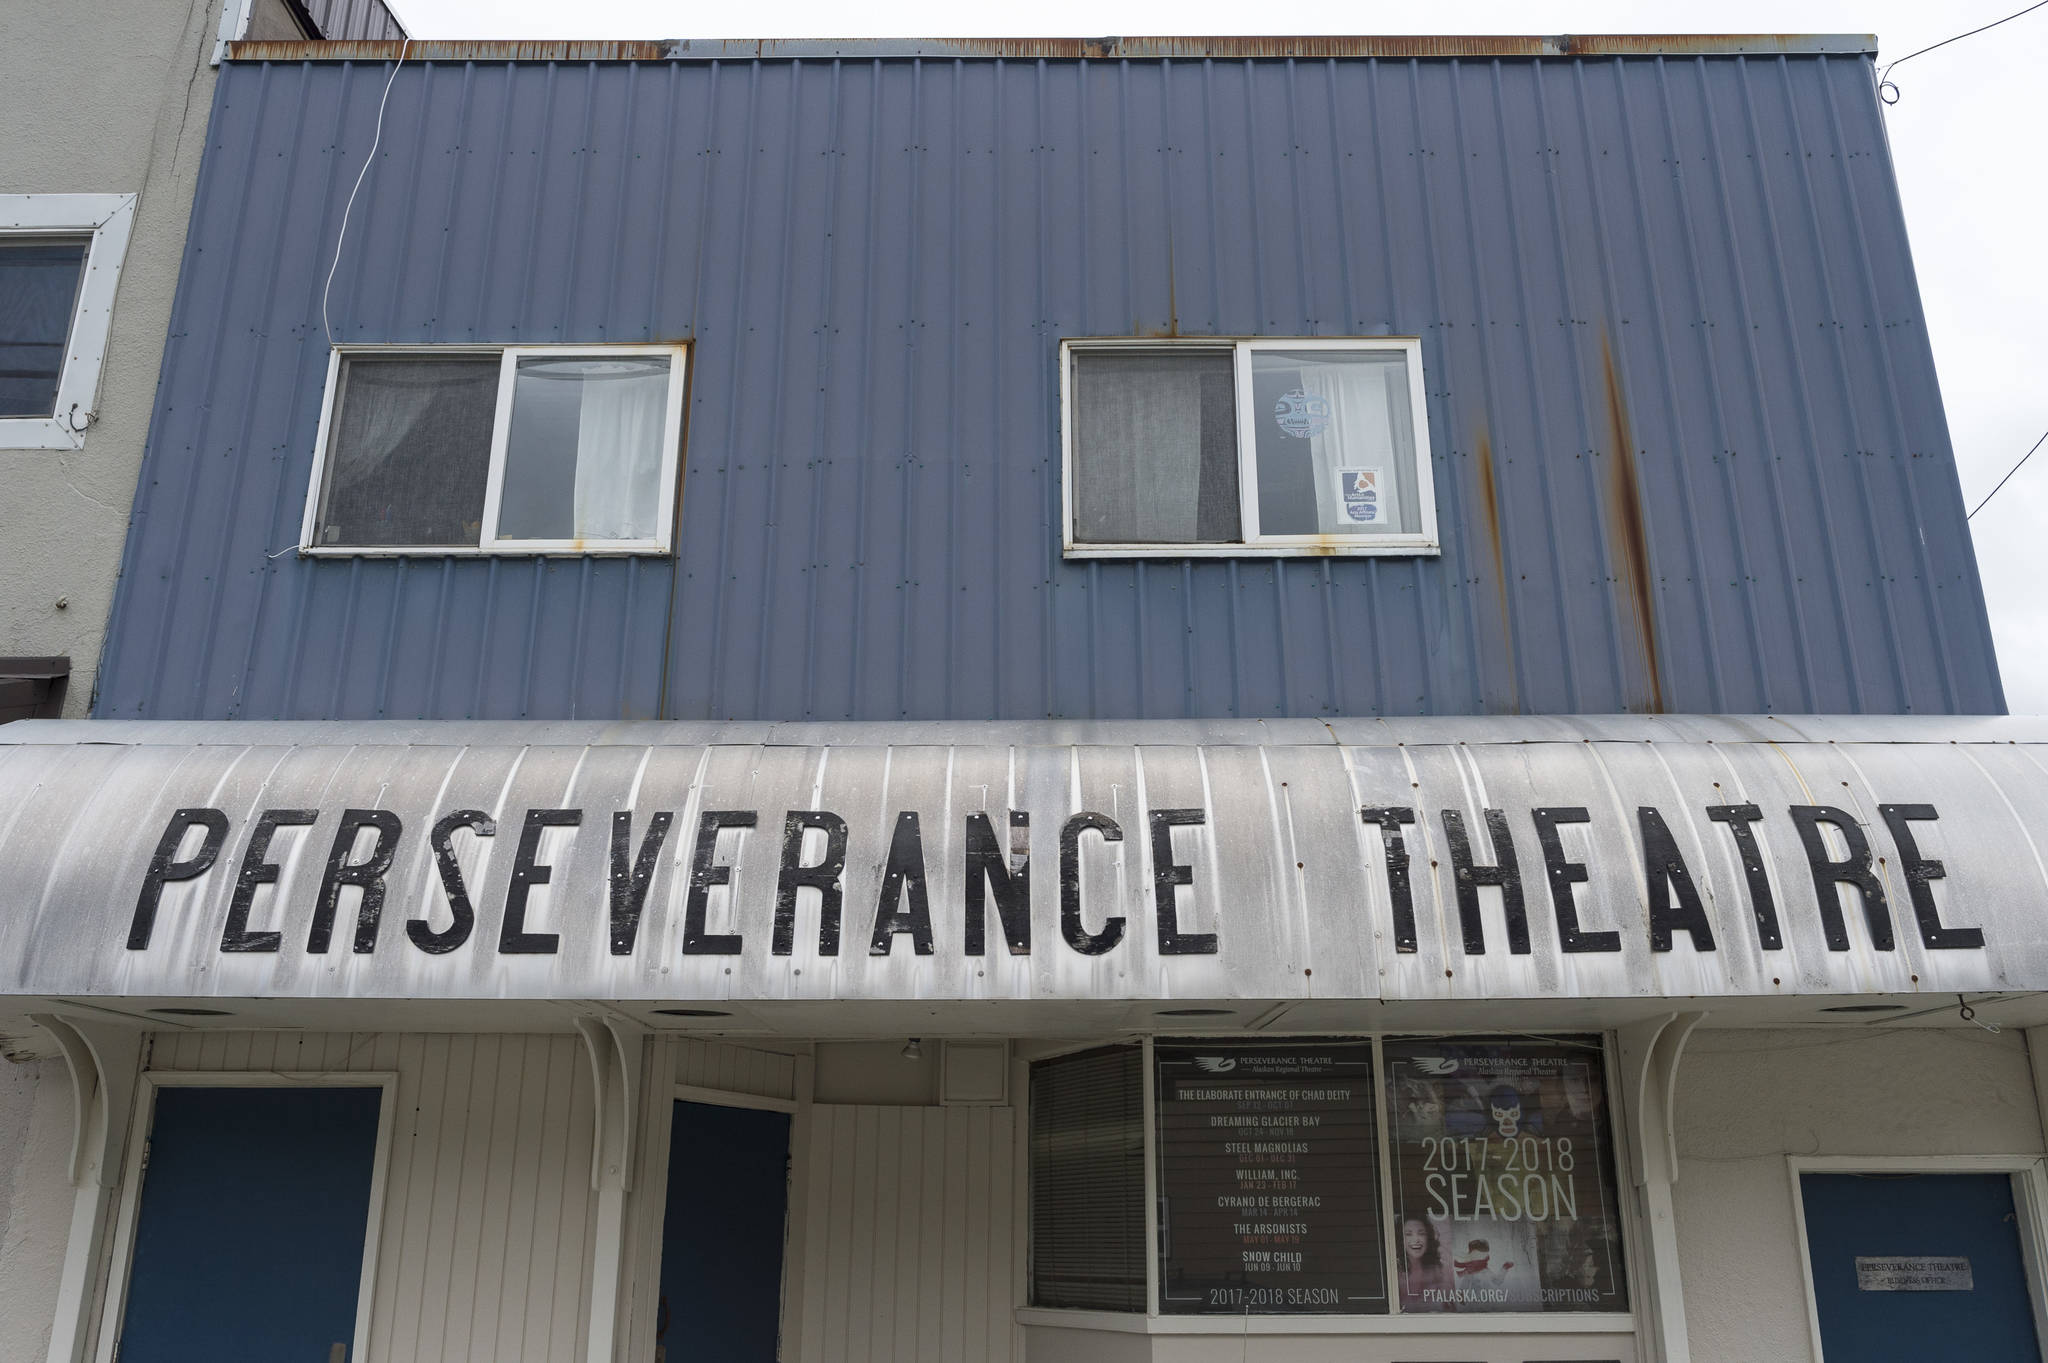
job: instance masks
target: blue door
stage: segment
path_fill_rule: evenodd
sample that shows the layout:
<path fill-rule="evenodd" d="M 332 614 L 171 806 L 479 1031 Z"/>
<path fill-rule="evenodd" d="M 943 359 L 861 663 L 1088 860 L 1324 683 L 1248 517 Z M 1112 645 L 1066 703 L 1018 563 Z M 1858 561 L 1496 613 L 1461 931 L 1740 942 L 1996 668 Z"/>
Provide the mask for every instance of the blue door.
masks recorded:
<path fill-rule="evenodd" d="M 1823 1352 L 1828 1363 L 1924 1363 L 1928 1360 L 2039 1360 L 2012 1181 L 2004 1174 L 1808 1174 L 1801 1175 L 1801 1192 Z"/>
<path fill-rule="evenodd" d="M 790 1118 L 786 1113 L 676 1101 L 674 1110 L 660 1276 L 661 1290 L 657 1343 L 665 1363 L 776 1363 L 778 1348 L 787 1191 Z"/>
<path fill-rule="evenodd" d="M 271 1363 L 352 1363 L 381 1094 L 377 1088 L 163 1087 L 156 1095 L 118 1355 L 122 1363 L 223 1363 L 231 1359 Z"/>

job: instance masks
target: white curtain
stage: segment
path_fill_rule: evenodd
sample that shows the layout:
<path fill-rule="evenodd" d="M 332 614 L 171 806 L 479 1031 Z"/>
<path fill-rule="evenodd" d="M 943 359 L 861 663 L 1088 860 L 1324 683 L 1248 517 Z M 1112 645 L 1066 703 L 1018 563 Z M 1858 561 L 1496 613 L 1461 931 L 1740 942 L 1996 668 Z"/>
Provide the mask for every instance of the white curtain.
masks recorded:
<path fill-rule="evenodd" d="M 661 452 L 668 384 L 667 365 L 651 371 L 647 362 L 588 363 L 582 367 L 574 501 L 574 536 L 585 539 L 640 540 L 653 539 L 658 531 Z"/>
<path fill-rule="evenodd" d="M 1400 433 L 1396 410 L 1407 400 L 1405 366 L 1398 363 L 1304 363 L 1301 372 L 1304 392 L 1327 401 L 1330 415 L 1326 429 L 1308 440 L 1313 468 L 1318 534 L 1370 532 L 1374 527 L 1393 532 L 1402 528 L 1402 512 L 1412 455 Z M 1347 518 L 1339 488 L 1339 469 L 1378 469 L 1378 500 L 1383 521 L 1363 524 Z"/>

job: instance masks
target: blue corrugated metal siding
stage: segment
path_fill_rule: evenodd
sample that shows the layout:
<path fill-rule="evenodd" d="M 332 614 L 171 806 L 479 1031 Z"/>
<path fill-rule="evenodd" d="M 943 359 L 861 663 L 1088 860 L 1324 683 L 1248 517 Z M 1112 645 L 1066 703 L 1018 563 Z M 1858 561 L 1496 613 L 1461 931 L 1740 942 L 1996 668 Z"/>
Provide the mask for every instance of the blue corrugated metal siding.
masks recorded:
<path fill-rule="evenodd" d="M 231 64 L 224 69 L 97 706 L 101 716 L 1005 718 L 1624 711 L 1998 712 L 2002 698 L 1868 61 L 1859 58 L 1545 60 L 1541 61 L 899 61 L 407 64 L 333 282 L 338 342 L 693 341 L 679 556 L 676 560 L 308 561 L 294 555 L 327 359 L 319 302 L 345 198 L 368 146 L 388 64 Z M 1059 553 L 1058 341 L 1129 334 L 1421 335 L 1444 547 L 1441 559 L 1064 563 Z"/>

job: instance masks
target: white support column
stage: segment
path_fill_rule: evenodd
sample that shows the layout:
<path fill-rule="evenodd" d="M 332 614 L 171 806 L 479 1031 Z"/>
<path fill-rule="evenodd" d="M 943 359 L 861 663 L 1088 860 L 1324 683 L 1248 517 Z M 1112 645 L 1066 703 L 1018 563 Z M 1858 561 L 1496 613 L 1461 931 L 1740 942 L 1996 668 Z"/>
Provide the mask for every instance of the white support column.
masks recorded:
<path fill-rule="evenodd" d="M 31 1018 L 55 1038 L 65 1058 L 73 1086 L 74 1138 L 69 1170 L 74 1190 L 74 1208 L 59 1285 L 58 1302 L 47 1358 L 49 1363 L 82 1363 L 95 1310 L 93 1289 L 125 1152 L 139 1069 L 142 1037 L 138 1030 L 97 1020 L 38 1013 Z"/>
<path fill-rule="evenodd" d="M 1672 1193 L 1678 1170 L 1673 1118 L 1679 1062 L 1687 1039 L 1707 1014 L 1694 1012 L 1648 1019 L 1619 1031 L 1621 1072 L 1630 1130 L 1630 1167 L 1648 1233 L 1649 1299 L 1645 1308 L 1654 1363 L 1690 1363 Z"/>
<path fill-rule="evenodd" d="M 627 1224 L 626 1199 L 632 1187 L 642 1113 L 644 1029 L 626 1019 L 579 1017 L 575 1023 L 591 1062 L 595 1081 L 592 1184 L 597 1200 L 585 1363 L 613 1363 L 619 1334 L 622 1275 Z"/>

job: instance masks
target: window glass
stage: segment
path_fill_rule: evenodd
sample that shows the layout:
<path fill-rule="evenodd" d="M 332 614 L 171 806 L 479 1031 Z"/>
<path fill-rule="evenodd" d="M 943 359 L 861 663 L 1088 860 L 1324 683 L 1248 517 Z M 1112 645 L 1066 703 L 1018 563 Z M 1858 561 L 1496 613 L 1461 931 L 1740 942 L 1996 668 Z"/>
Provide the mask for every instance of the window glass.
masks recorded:
<path fill-rule="evenodd" d="M 537 540 L 649 540 L 658 538 L 663 517 L 660 487 L 671 363 L 665 357 L 579 358 L 523 358 L 518 359 L 498 521 L 498 538 Z"/>
<path fill-rule="evenodd" d="M 1251 354 L 1260 534 L 1365 536 L 1416 532 L 1421 528 L 1410 390 L 1405 355 L 1388 350 L 1253 350 Z"/>
<path fill-rule="evenodd" d="M 1141 1048 L 1121 1045 L 1036 1063 L 1031 1071 L 1029 1135 L 1031 1258 L 1031 1301 L 1040 1306 L 1144 1312 L 1148 1307 L 1144 1253 L 1144 1150 Z"/>
<path fill-rule="evenodd" d="M 1076 352 L 1072 378 L 1075 539 L 1088 543 L 1229 542 L 1240 538 L 1235 389 L 1232 354 L 1227 351 L 1125 351 Z"/>
<path fill-rule="evenodd" d="M 331 423 L 324 501 L 314 541 L 316 546 L 462 547 L 479 545 L 501 361 L 493 356 L 431 357 L 415 356 L 346 357 Z"/>
<path fill-rule="evenodd" d="M 1397 1218 L 1400 1309 L 1404 1312 L 1626 1311 L 1627 1295 L 1610 1123 L 1599 1039 L 1390 1039 L 1384 1047 L 1393 1168 L 1393 1214 Z"/>
<path fill-rule="evenodd" d="M 89 242 L 85 240 L 15 239 L 0 238 L 0 417 L 49 417 L 55 414 L 56 398 Z"/>
<path fill-rule="evenodd" d="M 1157 1145 L 1160 1204 L 1160 1310 L 1167 1314 L 1362 1314 L 1388 1311 L 1371 1046 L 1367 1041 L 1292 1041 L 1265 1043 L 1202 1041 L 1155 1044 Z"/>

